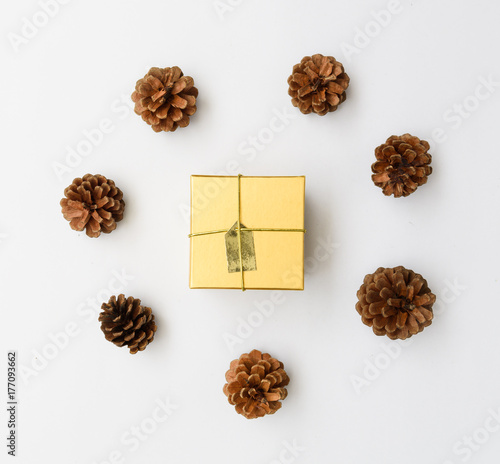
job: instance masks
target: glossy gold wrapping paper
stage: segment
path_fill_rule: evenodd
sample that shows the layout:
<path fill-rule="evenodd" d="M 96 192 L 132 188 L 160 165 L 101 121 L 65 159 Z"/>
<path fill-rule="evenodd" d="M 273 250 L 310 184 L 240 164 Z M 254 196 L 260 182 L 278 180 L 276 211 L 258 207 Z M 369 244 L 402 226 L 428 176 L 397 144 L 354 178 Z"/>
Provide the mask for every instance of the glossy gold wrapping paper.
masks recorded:
<path fill-rule="evenodd" d="M 305 176 L 287 177 L 260 177 L 244 176 L 240 178 L 241 200 L 241 223 L 250 228 L 304 229 Z M 245 289 L 277 289 L 304 290 L 304 233 L 288 231 L 253 231 L 257 269 L 244 272 Z M 238 219 L 238 176 L 201 176 L 193 175 L 191 179 L 191 234 L 223 229 L 230 229 Z M 190 236 L 190 288 L 214 288 L 241 289 L 241 276 L 239 272 L 228 272 L 224 233 Z"/>

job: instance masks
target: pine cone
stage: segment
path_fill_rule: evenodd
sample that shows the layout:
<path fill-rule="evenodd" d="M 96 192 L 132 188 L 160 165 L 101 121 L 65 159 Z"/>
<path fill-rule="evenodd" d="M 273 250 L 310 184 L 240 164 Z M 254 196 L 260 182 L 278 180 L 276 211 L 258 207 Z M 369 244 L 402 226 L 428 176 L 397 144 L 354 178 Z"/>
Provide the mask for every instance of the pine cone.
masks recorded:
<path fill-rule="evenodd" d="M 319 115 L 324 115 L 329 112 L 335 111 L 340 104 L 346 99 L 346 95 L 345 91 L 349 84 L 350 78 L 344 71 L 343 65 L 330 56 L 324 56 L 320 54 L 316 54 L 311 57 L 307 56 L 302 59 L 300 63 L 294 66 L 292 74 L 288 79 L 289 88 L 288 92 L 292 99 L 293 106 L 298 107 L 302 113 L 307 114 L 314 112 Z"/>
<path fill-rule="evenodd" d="M 126 298 L 122 293 L 118 297 L 112 296 L 108 302 L 102 304 L 102 311 L 99 316 L 99 320 L 101 323 L 101 329 L 105 335 L 106 340 L 110 341 L 120 347 L 126 345 L 129 349 L 131 354 L 134 354 L 145 349 L 148 344 L 152 342 L 157 328 L 155 323 L 155 319 L 150 307 L 141 306 L 141 300 L 130 297 Z"/>
<path fill-rule="evenodd" d="M 431 155 L 426 151 L 430 148 L 428 142 L 420 139 L 407 133 L 401 136 L 392 136 L 388 138 L 386 142 L 375 149 L 376 162 L 372 164 L 372 179 L 376 186 L 382 188 L 385 195 L 394 195 L 394 197 L 408 196 L 416 190 L 418 186 L 425 184 L 428 176 L 432 173 L 432 167 L 429 166 L 432 160 Z"/>
<path fill-rule="evenodd" d="M 189 126 L 190 118 L 196 111 L 196 98 L 199 92 L 194 86 L 193 77 L 185 76 L 178 66 L 164 68 L 153 67 L 142 79 L 138 80 L 135 89 L 131 97 L 135 104 L 135 112 L 142 116 L 143 120 L 150 124 L 155 132 L 166 131 L 164 132 L 174 131 L 179 127 Z"/>
<path fill-rule="evenodd" d="M 109 233 L 116 228 L 116 223 L 122 220 L 125 204 L 121 190 L 116 187 L 114 182 L 99 174 L 95 175 L 87 174 L 80 178 L 74 179 L 72 184 L 65 189 L 64 193 L 65 197 L 60 202 L 64 218 L 70 222 L 70 226 L 73 230 L 80 231 L 86 228 L 86 234 L 90 237 L 98 237 L 102 233 Z"/>
<path fill-rule="evenodd" d="M 427 286 L 427 281 L 420 275 L 399 265 L 395 268 L 378 268 L 374 274 L 366 275 L 363 283 L 357 293 L 358 301 L 356 305 L 357 312 L 361 315 L 363 323 L 373 328 L 373 332 L 377 335 L 386 335 L 392 339 L 406 339 L 418 333 L 431 324 L 433 316 L 432 307 L 436 297 Z"/>
<path fill-rule="evenodd" d="M 230 369 L 226 373 L 227 382 L 224 386 L 223 390 L 230 404 L 235 405 L 236 412 L 250 419 L 261 417 L 267 414 L 273 414 L 282 407 L 280 400 L 286 399 L 287 391 L 284 387 L 288 385 L 289 379 L 284 369 L 283 363 L 273 358 L 268 353 L 263 354 L 256 349 L 247 354 L 241 355 L 239 359 L 233 360 L 230 365 Z"/>

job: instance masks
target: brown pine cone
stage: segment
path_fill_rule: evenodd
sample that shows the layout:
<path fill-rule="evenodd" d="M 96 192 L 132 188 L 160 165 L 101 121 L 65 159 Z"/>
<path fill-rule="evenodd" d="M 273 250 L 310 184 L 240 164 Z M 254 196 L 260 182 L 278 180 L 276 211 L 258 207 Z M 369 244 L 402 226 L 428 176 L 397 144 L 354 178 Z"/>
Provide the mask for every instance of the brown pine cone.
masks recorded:
<path fill-rule="evenodd" d="M 126 298 L 122 293 L 118 297 L 112 296 L 108 302 L 102 304 L 102 311 L 99 316 L 99 320 L 101 323 L 101 329 L 105 335 L 106 340 L 110 341 L 120 347 L 126 345 L 129 349 L 131 354 L 134 354 L 145 349 L 147 345 L 153 341 L 155 333 L 157 329 L 151 308 L 140 305 L 142 300 L 131 297 Z"/>
<path fill-rule="evenodd" d="M 70 222 L 70 226 L 73 230 L 80 231 L 86 228 L 86 234 L 90 237 L 98 237 L 102 233 L 109 233 L 116 228 L 116 223 L 122 220 L 125 204 L 121 190 L 115 186 L 115 182 L 99 174 L 95 175 L 87 174 L 80 178 L 74 179 L 72 184 L 65 189 L 64 193 L 65 197 L 60 202 L 64 218 Z"/>
<path fill-rule="evenodd" d="M 311 57 L 307 56 L 302 59 L 300 63 L 294 66 L 292 74 L 288 79 L 289 88 L 288 92 L 292 99 L 293 106 L 298 107 L 302 113 L 307 114 L 313 112 L 322 116 L 329 112 L 335 111 L 340 104 L 346 99 L 346 95 L 345 91 L 349 84 L 350 78 L 344 71 L 342 63 L 336 61 L 334 57 L 316 54 Z"/>
<path fill-rule="evenodd" d="M 427 141 L 418 138 L 407 133 L 401 136 L 392 136 L 388 138 L 386 142 L 375 149 L 376 162 L 372 164 L 372 179 L 376 186 L 382 188 L 385 195 L 394 195 L 394 197 L 408 196 L 416 190 L 418 186 L 425 184 L 428 176 L 432 173 L 432 167 L 428 165 L 432 162 L 432 157 L 427 151 L 430 147 Z"/>
<path fill-rule="evenodd" d="M 185 76 L 178 66 L 164 68 L 153 67 L 142 79 L 138 80 L 135 89 L 131 97 L 135 104 L 135 112 L 143 118 L 152 127 L 155 132 L 166 131 L 164 132 L 174 131 L 179 127 L 189 126 L 190 118 L 196 111 L 196 98 L 199 92 L 194 86 L 193 77 Z"/>
<path fill-rule="evenodd" d="M 366 275 L 363 283 L 357 293 L 358 301 L 356 305 L 357 312 L 361 315 L 363 323 L 373 328 L 373 332 L 377 335 L 386 335 L 392 339 L 406 339 L 418 333 L 431 324 L 433 316 L 432 307 L 437 298 L 427 286 L 427 282 L 421 275 L 406 269 L 402 265 L 395 268 L 378 268 L 374 274 Z"/>
<path fill-rule="evenodd" d="M 259 350 L 254 350 L 247 354 L 241 355 L 239 359 L 233 360 L 230 364 L 230 368 L 226 373 L 227 382 L 224 386 L 223 390 L 230 404 L 235 405 L 236 412 L 250 419 L 261 417 L 267 414 L 273 414 L 282 407 L 280 400 L 286 399 L 287 391 L 284 387 L 288 385 L 289 379 L 282 363 L 266 353 L 262 354 Z"/>

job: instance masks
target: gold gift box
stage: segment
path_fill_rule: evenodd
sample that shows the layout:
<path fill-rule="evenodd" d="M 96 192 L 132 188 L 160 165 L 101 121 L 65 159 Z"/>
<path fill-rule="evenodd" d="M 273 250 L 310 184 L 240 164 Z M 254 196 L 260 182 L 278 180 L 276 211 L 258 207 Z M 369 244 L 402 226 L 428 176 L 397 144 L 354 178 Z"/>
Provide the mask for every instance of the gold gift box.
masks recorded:
<path fill-rule="evenodd" d="M 261 289 L 304 290 L 304 232 L 305 176 L 284 177 L 230 176 L 214 176 L 192 175 L 191 180 L 190 276 L 190 288 Z"/>

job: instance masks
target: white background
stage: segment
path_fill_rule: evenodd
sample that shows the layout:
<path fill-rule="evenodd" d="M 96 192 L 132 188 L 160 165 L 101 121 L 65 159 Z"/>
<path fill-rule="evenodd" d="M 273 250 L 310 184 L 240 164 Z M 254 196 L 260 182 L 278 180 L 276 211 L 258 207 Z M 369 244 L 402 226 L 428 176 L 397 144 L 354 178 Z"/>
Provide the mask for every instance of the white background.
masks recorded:
<path fill-rule="evenodd" d="M 42 9 L 35 0 L 4 3 L 0 21 L 2 32 L 2 148 L 0 273 L 2 321 L 0 380 L 6 385 L 6 350 L 16 348 L 24 374 L 19 373 L 18 462 L 25 463 L 144 463 L 306 463 L 441 464 L 497 462 L 500 450 L 499 293 L 500 162 L 498 145 L 500 4 L 489 0 L 402 1 L 386 27 L 376 27 L 372 13 L 388 8 L 387 1 L 231 1 L 219 2 L 205 1 L 70 1 L 14 50 L 13 37 Z M 219 173 L 253 175 L 306 175 L 306 291 L 282 293 L 277 304 L 269 303 L 272 292 L 188 290 L 188 231 L 189 175 Z M 409 344 L 375 336 L 355 312 L 356 293 L 365 275 L 379 267 L 403 265 L 424 275 L 438 299 L 434 323 Z M 256 347 L 282 360 L 291 378 L 288 397 L 279 413 L 252 422 L 236 414 L 221 391 L 230 361 Z M 150 66 L 177 66 L 193 77 L 199 90 L 198 109 L 189 127 L 173 133 L 155 133 L 124 103 Z M 112 177 L 125 194 L 125 218 L 114 232 L 94 240 L 71 230 L 58 206 L 65 187 L 88 171 Z M 428 183 L 408 198 L 385 197 L 370 179 L 374 148 L 391 135 L 409 132 L 431 142 L 434 171 Z M 291 105 L 286 82 L 293 65 L 314 52 L 332 55 L 344 64 L 351 81 L 346 102 L 327 116 L 303 115 Z M 134 356 L 104 340 L 97 321 L 98 308 L 113 282 L 113 271 L 134 276 L 122 289 L 153 309 L 159 326 L 153 345 Z M 107 119 L 113 127 L 87 155 L 68 166 L 67 153 Z M 168 400 L 177 407 L 163 423 L 152 422 L 157 402 Z M 276 111 L 290 115 L 282 131 L 269 134 L 270 121 Z M 267 139 L 253 157 L 244 151 L 253 136 Z M 0 437 L 7 434 L 5 407 L 1 407 Z M 136 447 L 130 438 L 135 426 L 144 434 Z M 257 304 L 271 309 L 270 316 L 258 316 Z M 295 456 L 287 451 L 287 445 L 301 448 Z M 480 81 L 496 81 L 488 91 Z M 452 108 L 466 104 L 459 117 Z M 1 462 L 7 450 L 2 439 Z M 229 335 L 240 338 L 231 346 Z"/>

